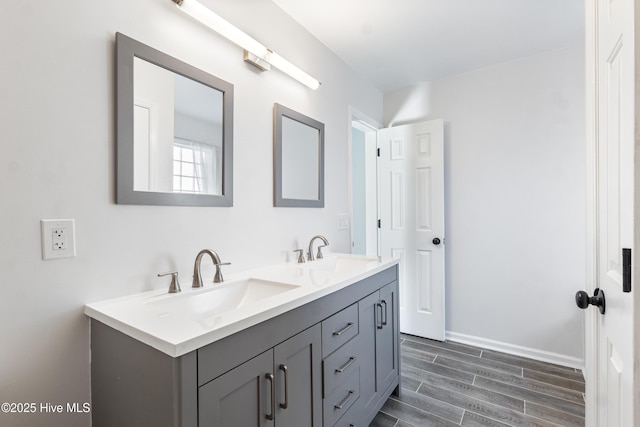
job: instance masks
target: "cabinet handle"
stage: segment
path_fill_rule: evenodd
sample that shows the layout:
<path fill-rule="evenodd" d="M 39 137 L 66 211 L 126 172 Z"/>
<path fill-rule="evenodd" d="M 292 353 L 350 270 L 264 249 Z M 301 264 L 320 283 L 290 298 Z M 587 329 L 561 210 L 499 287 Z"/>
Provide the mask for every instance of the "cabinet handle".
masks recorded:
<path fill-rule="evenodd" d="M 388 315 L 387 307 L 387 303 L 385 300 L 381 300 L 381 303 L 384 304 L 384 320 L 382 321 L 382 325 L 385 326 L 387 325 Z"/>
<path fill-rule="evenodd" d="M 335 372 L 340 373 L 344 372 L 347 369 L 356 361 L 356 357 L 352 357 L 354 356 L 350 357 L 349 358 L 349 359 L 342 367 L 338 368 L 335 369 Z"/>
<path fill-rule="evenodd" d="M 284 403 L 279 404 L 280 408 L 285 409 L 289 408 L 288 407 L 288 369 L 286 365 L 282 364 L 278 367 L 284 374 L 284 395 L 285 393 Z"/>
<path fill-rule="evenodd" d="M 384 323 L 382 323 L 382 320 L 383 308 L 381 303 L 376 303 L 376 317 L 378 312 L 377 308 L 378 309 L 379 307 L 380 317 L 379 315 L 380 323 L 379 325 L 378 323 L 378 319 L 376 319 L 376 324 L 378 329 L 383 329 Z"/>
<path fill-rule="evenodd" d="M 338 409 L 339 410 L 343 408 L 353 397 L 355 393 L 354 391 L 350 390 L 347 396 L 338 404 L 334 406 L 334 409 Z"/>
<path fill-rule="evenodd" d="M 274 375 L 270 373 L 266 373 L 266 379 L 270 381 L 271 387 L 270 385 L 271 393 L 271 413 L 266 415 L 266 419 L 269 420 L 274 420 L 275 408 L 275 388 Z"/>
<path fill-rule="evenodd" d="M 339 336 L 341 335 L 351 328 L 354 324 L 353 322 L 349 322 L 345 327 L 338 331 L 335 331 L 331 334 L 334 336 Z"/>

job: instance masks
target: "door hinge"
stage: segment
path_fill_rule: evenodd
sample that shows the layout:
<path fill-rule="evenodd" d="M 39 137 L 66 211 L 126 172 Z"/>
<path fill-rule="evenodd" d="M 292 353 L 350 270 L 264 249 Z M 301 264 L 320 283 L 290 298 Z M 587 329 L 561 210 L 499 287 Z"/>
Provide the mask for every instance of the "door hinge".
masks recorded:
<path fill-rule="evenodd" d="M 632 250 L 629 248 L 622 248 L 623 280 L 623 292 L 631 292 L 631 282 L 632 276 L 631 278 L 632 254 Z"/>
<path fill-rule="evenodd" d="M 379 146 L 377 149 L 377 157 L 380 157 L 381 156 L 381 152 Z"/>
<path fill-rule="evenodd" d="M 377 225 L 380 230 L 381 227 L 381 221 L 379 218 L 377 221 Z"/>

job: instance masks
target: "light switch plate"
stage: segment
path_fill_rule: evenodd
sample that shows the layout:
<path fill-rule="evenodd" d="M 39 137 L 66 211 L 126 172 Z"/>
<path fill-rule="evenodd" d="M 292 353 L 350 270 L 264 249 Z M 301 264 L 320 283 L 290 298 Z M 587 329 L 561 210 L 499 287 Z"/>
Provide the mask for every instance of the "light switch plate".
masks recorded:
<path fill-rule="evenodd" d="M 72 257 L 76 257 L 75 242 L 75 224 L 74 219 L 59 219 L 55 220 L 41 220 L 41 231 L 42 259 L 45 260 Z"/>
<path fill-rule="evenodd" d="M 344 230 L 349 229 L 350 219 L 350 218 L 349 214 L 338 214 L 338 230 Z"/>

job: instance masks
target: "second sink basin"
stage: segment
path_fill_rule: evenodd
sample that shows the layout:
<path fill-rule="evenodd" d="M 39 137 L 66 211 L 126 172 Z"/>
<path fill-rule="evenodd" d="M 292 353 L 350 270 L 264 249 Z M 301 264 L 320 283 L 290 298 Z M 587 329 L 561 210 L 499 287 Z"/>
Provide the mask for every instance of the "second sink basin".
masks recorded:
<path fill-rule="evenodd" d="M 353 272 L 365 268 L 370 263 L 379 261 L 377 258 L 363 257 L 355 257 L 351 256 L 347 257 L 341 256 L 329 256 L 329 257 L 319 260 L 312 261 L 301 265 L 308 269 L 339 273 Z"/>
<path fill-rule="evenodd" d="M 147 302 L 146 305 L 156 311 L 161 316 L 176 314 L 199 318 L 206 317 L 242 307 L 297 288 L 300 286 L 252 278 L 227 282 L 217 285 L 210 285 L 200 290 L 189 290 L 179 294 L 165 295 Z"/>

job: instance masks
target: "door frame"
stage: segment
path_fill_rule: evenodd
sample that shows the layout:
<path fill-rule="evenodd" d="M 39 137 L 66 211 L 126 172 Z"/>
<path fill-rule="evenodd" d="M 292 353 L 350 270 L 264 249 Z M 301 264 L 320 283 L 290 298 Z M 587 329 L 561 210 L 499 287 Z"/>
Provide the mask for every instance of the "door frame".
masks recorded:
<path fill-rule="evenodd" d="M 352 253 L 353 231 L 353 175 L 352 164 L 353 160 L 352 143 L 353 145 L 352 137 L 353 121 L 358 121 L 365 127 L 370 128 L 373 132 L 383 128 L 382 123 L 378 122 L 356 108 L 350 105 L 348 107 L 348 124 L 349 128 L 348 135 L 348 199 L 350 224 L 349 229 L 349 252 Z M 377 255 L 380 256 L 380 233 L 378 228 L 377 237 Z M 377 197 L 376 205 L 378 217 L 379 217 L 380 205 L 380 201 Z M 378 173 L 376 170 L 376 181 L 379 181 Z M 376 194 L 378 193 L 378 189 L 376 189 Z M 377 141 L 375 146 L 378 146 Z"/>
<path fill-rule="evenodd" d="M 597 27 L 596 0 L 585 0 L 585 111 L 586 115 L 585 119 L 586 131 L 585 138 L 586 160 L 586 242 L 585 263 L 586 267 L 585 278 L 585 291 L 592 295 L 597 283 L 597 247 L 596 243 L 597 229 L 597 133 L 597 92 L 598 88 L 596 79 L 597 49 Z M 597 389 L 598 337 L 598 328 L 596 310 L 585 310 L 584 341 L 585 373 L 585 427 L 595 427 L 598 419 L 598 410 L 594 394 Z"/>

